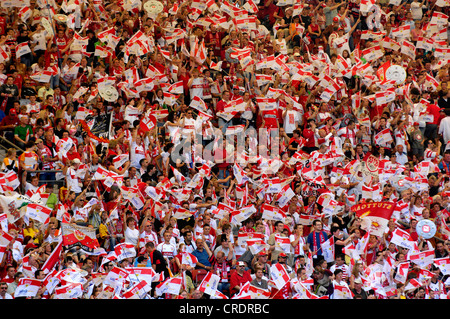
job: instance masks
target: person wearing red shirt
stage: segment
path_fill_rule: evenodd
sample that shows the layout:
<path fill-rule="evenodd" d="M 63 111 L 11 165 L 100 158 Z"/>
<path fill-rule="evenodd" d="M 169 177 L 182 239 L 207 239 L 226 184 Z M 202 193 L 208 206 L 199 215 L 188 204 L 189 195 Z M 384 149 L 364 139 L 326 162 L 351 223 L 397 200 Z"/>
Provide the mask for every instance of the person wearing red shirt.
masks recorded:
<path fill-rule="evenodd" d="M 231 276 L 230 277 L 230 295 L 232 296 L 238 293 L 244 284 L 248 282 L 252 281 L 252 279 L 250 275 L 248 269 L 247 271 L 245 270 L 246 266 L 246 263 L 242 261 L 239 261 L 236 268 L 236 271 L 232 272 Z"/>
<path fill-rule="evenodd" d="M 6 13 L 5 12 L 1 12 L 0 15 L 0 35 L 4 35 L 6 34 L 6 30 L 7 24 L 5 17 Z"/>
<path fill-rule="evenodd" d="M 317 149 L 315 141 L 315 133 L 314 131 L 316 127 L 315 120 L 310 118 L 307 122 L 307 126 L 303 131 L 303 136 L 306 140 L 302 149 L 306 152 L 309 153 Z"/>
<path fill-rule="evenodd" d="M 224 112 L 225 108 L 230 101 L 230 97 L 231 95 L 229 91 L 228 90 L 224 90 L 222 94 L 222 98 L 221 100 L 217 102 L 215 110 L 216 115 L 220 112 Z M 224 134 L 226 130 L 226 128 L 230 125 L 231 121 L 231 120 L 227 122 L 222 118 L 218 116 L 218 124 L 221 129 Z"/>
<path fill-rule="evenodd" d="M 70 161 L 76 158 L 78 158 L 81 162 L 81 157 L 79 153 L 76 151 L 76 147 L 74 144 L 69 151 L 67 153 L 66 157 L 63 158 L 63 163 L 66 164 L 66 162 Z"/>
<path fill-rule="evenodd" d="M 57 46 L 58 50 L 61 55 L 61 59 L 63 57 L 65 52 L 69 50 L 71 43 L 72 45 L 73 39 L 73 38 L 69 40 L 64 31 L 64 30 L 61 29 L 57 31 L 57 35 L 54 40 Z"/>
<path fill-rule="evenodd" d="M 433 116 L 433 121 L 431 122 L 426 123 L 425 131 L 424 134 L 427 138 L 431 139 L 436 143 L 438 142 L 438 138 L 439 138 L 437 133 L 438 131 L 438 125 L 440 118 L 440 107 L 436 104 L 429 104 L 427 108 L 426 113 Z"/>
<path fill-rule="evenodd" d="M 275 110 L 261 111 L 262 119 L 262 125 L 260 126 L 267 128 L 278 128 L 279 123 L 278 120 L 278 111 L 277 109 L 273 109 Z"/>
<path fill-rule="evenodd" d="M 210 30 L 207 31 L 204 39 L 205 43 L 205 46 L 213 49 L 214 51 L 214 55 L 218 57 L 221 56 L 221 52 L 222 48 L 221 42 L 224 36 L 223 32 L 221 32 L 217 31 L 217 27 L 215 25 L 211 24 L 210 26 Z"/>

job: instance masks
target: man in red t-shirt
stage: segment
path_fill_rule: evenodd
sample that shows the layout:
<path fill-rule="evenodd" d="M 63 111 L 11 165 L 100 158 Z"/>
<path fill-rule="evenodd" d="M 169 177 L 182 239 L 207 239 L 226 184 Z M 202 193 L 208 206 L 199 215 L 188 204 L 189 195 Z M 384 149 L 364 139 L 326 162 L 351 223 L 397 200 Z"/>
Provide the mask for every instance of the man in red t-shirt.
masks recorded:
<path fill-rule="evenodd" d="M 245 262 L 241 261 L 239 261 L 236 268 L 236 271 L 232 272 L 232 273 L 230 277 L 230 295 L 232 296 L 238 293 L 242 287 L 246 282 L 248 282 L 252 281 L 252 279 L 248 271 L 245 270 L 246 266 Z"/>
<path fill-rule="evenodd" d="M 5 35 L 6 33 L 6 27 L 7 25 L 5 17 L 6 13 L 5 12 L 1 12 L 0 15 L 0 35 Z"/>
<path fill-rule="evenodd" d="M 431 105 L 428 105 L 426 113 L 429 115 L 433 116 L 433 120 L 431 122 L 427 122 L 426 125 L 424 135 L 429 138 L 434 140 L 434 141 L 437 145 L 438 141 L 438 137 L 439 138 L 437 133 L 438 131 L 438 125 L 440 117 L 440 108 L 438 105 L 434 104 L 429 104 Z"/>
<path fill-rule="evenodd" d="M 307 126 L 303 131 L 303 137 L 304 137 L 306 141 L 304 144 L 303 148 L 302 148 L 304 152 L 310 153 L 315 150 L 317 150 L 314 131 L 316 126 L 315 121 L 314 119 L 309 119 L 307 122 Z"/>

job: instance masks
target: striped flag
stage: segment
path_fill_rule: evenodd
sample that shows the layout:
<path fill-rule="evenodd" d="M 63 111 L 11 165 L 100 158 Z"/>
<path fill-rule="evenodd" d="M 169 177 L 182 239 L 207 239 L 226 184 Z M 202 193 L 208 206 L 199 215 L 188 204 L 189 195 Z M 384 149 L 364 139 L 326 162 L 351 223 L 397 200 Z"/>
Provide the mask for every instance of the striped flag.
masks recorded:
<path fill-rule="evenodd" d="M 26 206 L 26 212 L 25 214 L 30 218 L 38 221 L 44 224 L 46 224 L 49 220 L 51 212 L 52 214 L 52 209 L 49 208 L 43 205 L 40 205 L 35 203 L 31 203 Z"/>
<path fill-rule="evenodd" d="M 41 285 L 41 280 L 30 278 L 20 278 L 19 281 L 18 285 L 15 290 L 14 294 L 14 298 L 23 297 L 35 297 Z"/>

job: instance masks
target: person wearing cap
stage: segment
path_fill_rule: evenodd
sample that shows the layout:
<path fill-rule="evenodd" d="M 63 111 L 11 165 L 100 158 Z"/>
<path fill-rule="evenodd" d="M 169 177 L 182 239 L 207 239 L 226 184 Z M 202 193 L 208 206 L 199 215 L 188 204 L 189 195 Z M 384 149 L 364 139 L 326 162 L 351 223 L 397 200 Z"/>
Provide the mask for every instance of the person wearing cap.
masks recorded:
<path fill-rule="evenodd" d="M 268 278 L 270 278 L 270 263 L 268 263 L 268 252 L 264 249 L 254 255 L 252 260 L 251 263 L 251 268 L 255 274 L 256 269 L 256 267 L 261 267 L 264 275 Z"/>
<path fill-rule="evenodd" d="M 292 292 L 291 281 L 287 281 L 289 282 L 285 285 L 279 290 L 277 288 L 273 287 L 271 291 L 270 299 L 290 299 L 292 296 Z M 284 268 L 291 279 L 295 277 L 295 273 L 291 267 L 287 264 L 287 260 L 288 258 L 287 254 L 283 252 L 282 252 L 278 255 L 277 259 L 277 263 L 281 265 Z"/>
<path fill-rule="evenodd" d="M 241 261 L 239 261 L 236 266 L 236 270 L 231 273 L 230 280 L 230 295 L 231 297 L 239 292 L 242 287 L 245 283 L 253 281 L 248 270 L 247 271 L 245 270 L 247 266 L 245 262 Z"/>

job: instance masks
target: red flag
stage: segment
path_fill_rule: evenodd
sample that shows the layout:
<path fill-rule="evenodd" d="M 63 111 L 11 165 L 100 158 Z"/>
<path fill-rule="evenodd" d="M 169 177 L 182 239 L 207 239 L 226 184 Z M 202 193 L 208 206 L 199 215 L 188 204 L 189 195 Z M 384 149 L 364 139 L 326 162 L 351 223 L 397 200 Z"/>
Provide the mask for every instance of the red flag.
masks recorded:
<path fill-rule="evenodd" d="M 60 256 L 62 252 L 62 247 L 63 243 L 64 242 L 60 241 L 51 254 L 47 259 L 41 269 L 42 270 L 46 273 L 50 272 L 60 259 Z"/>
<path fill-rule="evenodd" d="M 356 216 L 362 218 L 362 222 L 361 226 L 364 230 L 369 231 L 373 235 L 379 236 L 383 236 L 385 228 L 394 210 L 395 210 L 396 204 L 391 202 L 372 202 L 370 203 L 365 203 L 352 206 L 351 210 L 356 213 Z"/>

